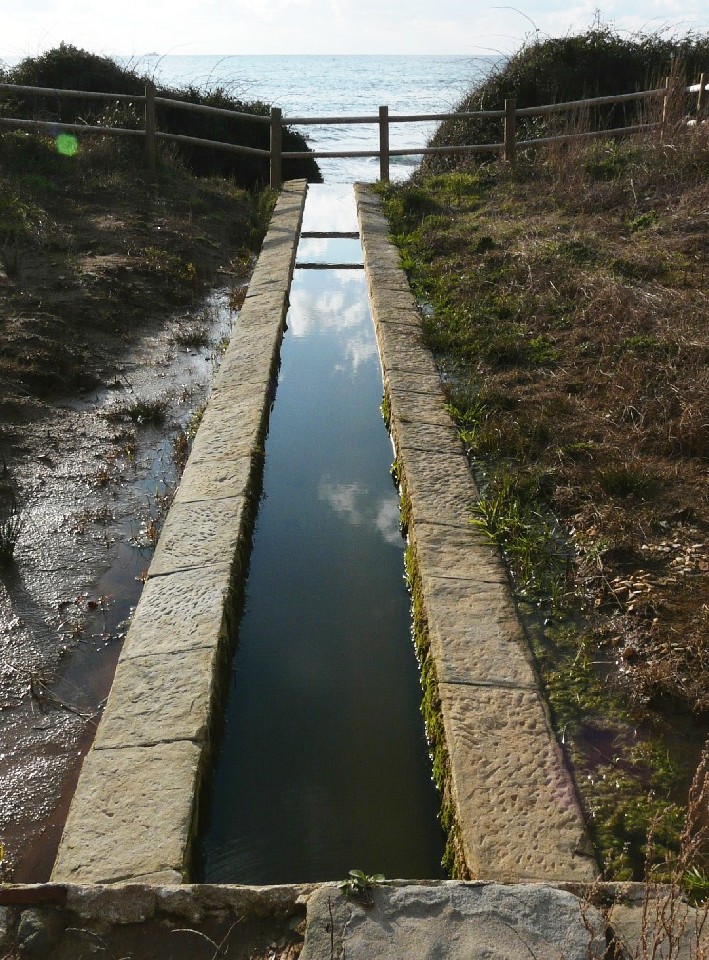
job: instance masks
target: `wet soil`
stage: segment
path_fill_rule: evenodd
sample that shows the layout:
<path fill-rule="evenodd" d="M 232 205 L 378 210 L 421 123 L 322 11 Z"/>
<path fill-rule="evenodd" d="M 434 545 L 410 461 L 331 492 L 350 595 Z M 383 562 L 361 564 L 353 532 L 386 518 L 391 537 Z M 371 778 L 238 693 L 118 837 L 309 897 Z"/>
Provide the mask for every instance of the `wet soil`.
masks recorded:
<path fill-rule="evenodd" d="M 36 882 L 47 880 L 83 755 L 90 745 L 107 696 L 130 613 L 138 599 L 155 540 L 188 449 L 191 421 L 205 400 L 219 352 L 235 315 L 251 258 L 243 240 L 254 236 L 253 202 L 227 184 L 198 183 L 181 174 L 157 186 L 78 169 L 38 195 L 16 192 L 43 214 L 29 232 L 5 232 L 0 252 L 0 539 L 16 539 L 13 556 L 0 566 L 0 868 L 2 878 Z"/>

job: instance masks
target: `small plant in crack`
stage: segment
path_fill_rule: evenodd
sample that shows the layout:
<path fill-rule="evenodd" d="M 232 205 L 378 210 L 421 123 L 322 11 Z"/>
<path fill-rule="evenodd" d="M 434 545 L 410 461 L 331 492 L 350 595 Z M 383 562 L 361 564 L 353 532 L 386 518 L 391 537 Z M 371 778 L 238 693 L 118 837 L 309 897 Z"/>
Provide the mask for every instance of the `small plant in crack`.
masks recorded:
<path fill-rule="evenodd" d="M 353 869 L 349 871 L 349 877 L 339 885 L 340 890 L 347 896 L 357 900 L 361 903 L 367 905 L 373 905 L 373 888 L 381 883 L 386 878 L 381 874 L 375 874 L 369 875 L 360 870 Z"/>

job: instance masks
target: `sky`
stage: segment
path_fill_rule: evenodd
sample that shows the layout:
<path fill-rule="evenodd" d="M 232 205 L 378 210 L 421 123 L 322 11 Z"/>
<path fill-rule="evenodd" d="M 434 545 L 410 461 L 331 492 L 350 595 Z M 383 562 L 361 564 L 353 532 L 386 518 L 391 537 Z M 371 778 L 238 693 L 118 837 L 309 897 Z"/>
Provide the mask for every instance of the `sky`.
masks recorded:
<path fill-rule="evenodd" d="M 161 55 L 246 54 L 413 54 L 466 55 L 513 52 L 529 36 L 560 36 L 590 27 L 597 18 L 621 31 L 667 31 L 677 34 L 709 31 L 709 9 L 703 0 L 618 0 L 601 7 L 584 0 L 569 5 L 553 0 L 540 0 L 515 7 L 491 4 L 480 0 L 119 0 L 3 0 L 0 36 L 0 59 L 8 63 L 42 52 L 64 42 L 104 55 L 140 56 L 153 51 Z"/>

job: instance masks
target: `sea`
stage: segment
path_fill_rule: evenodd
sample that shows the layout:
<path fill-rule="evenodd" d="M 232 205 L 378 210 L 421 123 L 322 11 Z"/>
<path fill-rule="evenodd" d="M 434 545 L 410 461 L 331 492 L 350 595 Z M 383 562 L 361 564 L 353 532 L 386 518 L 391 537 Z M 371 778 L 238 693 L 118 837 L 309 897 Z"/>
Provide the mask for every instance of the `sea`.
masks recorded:
<path fill-rule="evenodd" d="M 387 105 L 391 115 L 449 112 L 502 61 L 495 56 L 384 55 L 146 55 L 129 57 L 114 56 L 115 60 L 160 83 L 178 88 L 190 85 L 206 91 L 219 87 L 243 101 L 258 101 L 281 108 L 285 117 L 377 116 L 379 106 Z M 378 127 L 373 123 L 294 127 L 306 136 L 313 150 L 378 150 Z M 325 183 L 346 183 L 378 180 L 378 160 L 374 158 L 319 159 Z M 423 147 L 436 129 L 437 122 L 415 122 L 390 125 L 390 148 Z M 391 176 L 395 181 L 407 178 L 420 161 L 420 156 L 391 159 Z M 17 60 L 3 60 L 4 67 L 13 67 Z"/>
<path fill-rule="evenodd" d="M 339 55 L 207 56 L 150 55 L 121 61 L 162 83 L 178 87 L 190 84 L 205 90 L 222 87 L 233 96 L 246 101 L 259 101 L 282 108 L 285 120 L 289 117 L 377 116 L 379 105 L 388 105 L 390 115 L 439 113 L 452 111 L 466 93 L 484 79 L 500 58 L 477 56 Z M 341 124 L 294 127 L 306 136 L 313 150 L 378 150 L 378 129 L 376 124 Z M 326 184 L 377 180 L 378 176 L 377 158 L 319 159 Z M 438 125 L 434 122 L 391 124 L 390 145 L 391 149 L 424 146 Z M 419 157 L 392 158 L 391 179 L 405 179 L 420 161 Z"/>

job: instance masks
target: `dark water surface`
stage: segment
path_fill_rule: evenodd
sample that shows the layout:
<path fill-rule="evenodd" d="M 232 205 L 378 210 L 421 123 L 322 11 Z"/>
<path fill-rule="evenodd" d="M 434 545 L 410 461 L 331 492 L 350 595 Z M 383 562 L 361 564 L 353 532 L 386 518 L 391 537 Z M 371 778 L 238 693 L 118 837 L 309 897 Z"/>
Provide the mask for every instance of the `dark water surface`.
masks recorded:
<path fill-rule="evenodd" d="M 362 270 L 296 270 L 277 394 L 267 441 L 263 499 L 259 509 L 245 606 L 234 661 L 225 733 L 214 777 L 210 820 L 202 846 L 202 880 L 208 882 L 276 883 L 344 878 L 352 867 L 393 877 L 428 878 L 441 877 L 442 837 L 436 816 L 438 806 L 419 709 L 420 687 L 410 632 L 409 598 L 403 581 L 403 542 L 398 529 L 398 498 L 389 474 L 393 451 L 379 410 L 383 385 Z M 311 187 L 304 229 L 356 229 L 351 188 Z M 335 243 L 331 257 L 321 245 L 316 259 L 342 263 L 342 243 Z M 304 241 L 299 260 L 314 261 L 313 241 Z"/>

